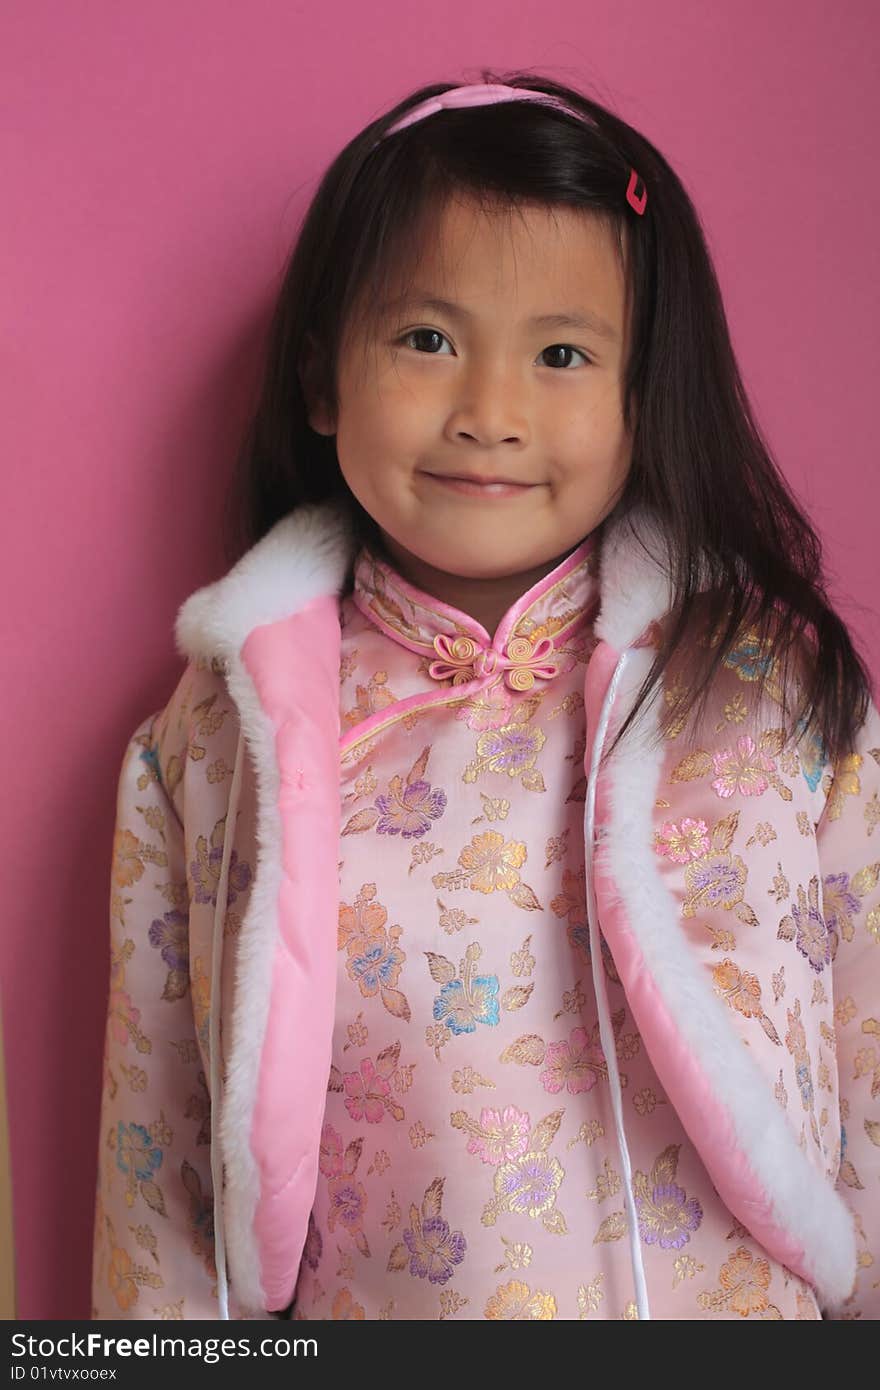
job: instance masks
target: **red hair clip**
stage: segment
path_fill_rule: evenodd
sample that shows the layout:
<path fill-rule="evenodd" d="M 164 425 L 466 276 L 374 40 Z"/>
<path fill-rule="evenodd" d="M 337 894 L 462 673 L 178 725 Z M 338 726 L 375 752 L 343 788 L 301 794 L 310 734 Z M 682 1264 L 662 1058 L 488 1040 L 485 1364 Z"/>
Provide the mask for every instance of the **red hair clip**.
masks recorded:
<path fill-rule="evenodd" d="M 640 215 L 644 215 L 647 199 L 647 191 L 642 180 L 635 170 L 631 168 L 630 179 L 626 194 L 626 198 L 632 208 Z M 640 183 L 642 187 L 642 192 L 639 198 L 635 191 Z"/>

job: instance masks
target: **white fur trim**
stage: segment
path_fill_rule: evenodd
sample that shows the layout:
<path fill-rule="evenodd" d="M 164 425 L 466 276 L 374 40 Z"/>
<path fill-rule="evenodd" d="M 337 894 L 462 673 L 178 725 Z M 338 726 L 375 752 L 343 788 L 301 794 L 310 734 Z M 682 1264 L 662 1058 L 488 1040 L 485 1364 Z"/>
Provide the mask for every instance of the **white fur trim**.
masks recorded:
<path fill-rule="evenodd" d="M 177 647 L 185 657 L 237 657 L 248 635 L 257 627 L 274 622 L 303 609 L 312 599 L 341 590 L 353 546 L 350 519 L 340 504 L 326 503 L 304 505 L 282 519 L 221 579 L 194 592 L 181 607 L 176 622 Z"/>
<path fill-rule="evenodd" d="M 187 657 L 222 658 L 226 664 L 226 682 L 237 707 L 255 771 L 257 795 L 257 864 L 252 894 L 240 932 L 227 1049 L 227 1078 L 220 1108 L 219 1137 L 226 1177 L 222 1214 L 232 1291 L 244 1316 L 266 1316 L 254 1222 L 260 1179 L 249 1141 L 269 1007 L 272 964 L 278 938 L 277 908 L 282 875 L 282 829 L 278 807 L 279 773 L 275 751 L 275 731 L 239 653 L 252 629 L 291 615 L 316 597 L 340 590 L 351 551 L 347 518 L 331 504 L 302 508 L 281 520 L 223 579 L 194 593 L 179 612 L 176 631 L 179 648 Z"/>
<path fill-rule="evenodd" d="M 600 609 L 595 625 L 595 634 L 619 654 L 636 642 L 650 624 L 667 614 L 672 602 L 672 589 L 668 577 L 669 563 L 667 539 L 656 521 L 647 511 L 639 509 L 626 515 L 603 533 L 599 562 Z"/>
<path fill-rule="evenodd" d="M 240 713 L 241 723 L 255 768 L 257 791 L 257 865 L 252 893 L 239 934 L 225 1087 L 223 1091 L 219 1134 L 227 1183 L 223 1195 L 223 1219 L 232 1290 L 244 1314 L 265 1312 L 258 1248 L 254 1233 L 254 1216 L 261 1183 L 250 1143 L 260 1061 L 268 1018 L 272 966 L 278 935 L 277 907 L 282 874 L 281 826 L 278 805 L 279 775 L 275 755 L 275 733 L 270 719 L 264 714 L 251 678 L 238 655 L 227 656 L 227 684 Z"/>
<path fill-rule="evenodd" d="M 688 1048 L 723 1089 L 719 1094 L 730 1116 L 739 1143 L 773 1205 L 779 1225 L 802 1243 L 820 1298 L 833 1305 L 850 1295 L 856 1272 L 856 1244 L 851 1212 L 837 1191 L 811 1166 L 756 1063 L 744 1048 L 730 1020 L 725 1006 L 709 988 L 687 943 L 674 896 L 663 881 L 653 850 L 653 808 L 664 756 L 662 741 L 657 745 L 657 701 L 650 703 L 608 764 L 610 792 L 609 825 L 595 851 L 596 863 L 610 874 L 644 958 L 646 968 L 669 1009 Z M 620 683 L 617 709 L 628 712 L 654 658 L 651 648 L 630 651 Z M 612 737 L 622 720 L 614 715 L 608 736 Z"/>
<path fill-rule="evenodd" d="M 349 515 L 339 503 L 327 502 L 302 506 L 278 522 L 223 578 L 194 592 L 182 605 L 175 624 L 178 649 L 184 657 L 225 658 L 238 654 L 249 633 L 256 627 L 282 619 L 299 610 L 315 597 L 340 591 L 352 550 L 353 536 Z M 632 644 L 652 622 L 662 617 L 671 605 L 671 591 L 667 576 L 667 544 L 661 528 L 649 512 L 637 509 L 603 530 L 600 557 L 600 609 L 595 633 L 619 653 Z"/>

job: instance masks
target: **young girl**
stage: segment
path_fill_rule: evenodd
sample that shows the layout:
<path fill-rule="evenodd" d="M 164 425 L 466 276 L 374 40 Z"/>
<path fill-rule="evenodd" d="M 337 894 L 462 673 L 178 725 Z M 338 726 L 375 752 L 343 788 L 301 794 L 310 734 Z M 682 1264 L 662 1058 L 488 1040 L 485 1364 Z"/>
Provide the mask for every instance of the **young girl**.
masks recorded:
<path fill-rule="evenodd" d="M 584 94 L 530 73 L 420 89 L 357 135 L 328 169 L 302 227 L 275 313 L 265 377 L 232 507 L 245 523 L 245 552 L 227 575 L 183 604 L 176 633 L 188 663 L 170 703 L 133 733 L 120 778 L 111 906 L 112 965 L 100 1141 L 93 1294 L 94 1317 L 367 1319 L 876 1318 L 880 1313 L 880 720 L 864 666 L 823 590 L 820 545 L 767 452 L 748 407 L 699 219 L 679 179 L 652 143 Z"/>

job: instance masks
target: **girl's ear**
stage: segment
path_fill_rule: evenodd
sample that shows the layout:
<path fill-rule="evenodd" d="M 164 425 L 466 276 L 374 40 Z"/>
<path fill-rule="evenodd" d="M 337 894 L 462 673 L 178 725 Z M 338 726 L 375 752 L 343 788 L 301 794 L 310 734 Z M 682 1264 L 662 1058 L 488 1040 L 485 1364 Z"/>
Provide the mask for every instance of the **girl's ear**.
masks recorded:
<path fill-rule="evenodd" d="M 305 402 L 309 425 L 315 432 L 325 435 L 332 435 L 336 432 L 337 426 L 334 413 L 330 410 L 318 386 L 321 358 L 321 349 L 314 335 L 310 331 L 306 336 L 306 341 L 302 364 L 298 374 Z"/>

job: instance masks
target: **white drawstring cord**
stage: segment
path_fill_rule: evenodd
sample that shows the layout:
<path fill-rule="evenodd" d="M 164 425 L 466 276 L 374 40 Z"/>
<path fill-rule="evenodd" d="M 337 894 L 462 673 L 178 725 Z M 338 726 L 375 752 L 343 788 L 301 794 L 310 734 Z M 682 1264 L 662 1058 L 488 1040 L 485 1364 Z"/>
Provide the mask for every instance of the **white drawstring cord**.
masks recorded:
<path fill-rule="evenodd" d="M 628 655 L 625 651 L 618 661 L 604 700 L 593 746 L 585 809 L 585 848 L 586 890 L 593 982 L 597 1001 L 601 1044 L 607 1062 L 613 1111 L 625 1185 L 625 1201 L 632 1272 L 636 1293 L 639 1320 L 650 1320 L 650 1314 L 637 1216 L 633 1194 L 631 1165 L 624 1131 L 622 1097 L 615 1042 L 611 1021 L 598 927 L 593 865 L 596 781 L 599 762 L 618 685 Z"/>
<path fill-rule="evenodd" d="M 209 1027 L 210 1051 L 211 1157 L 211 1167 L 214 1207 L 214 1237 L 220 1319 L 229 1320 L 225 1238 L 223 1216 L 223 1166 L 219 1138 L 221 1099 L 220 1091 L 221 1085 L 220 1029 L 222 977 L 221 970 L 225 919 L 228 899 L 228 880 L 232 849 L 235 833 L 245 741 L 240 730 L 224 831 L 224 842 L 213 924 L 211 994 Z"/>

